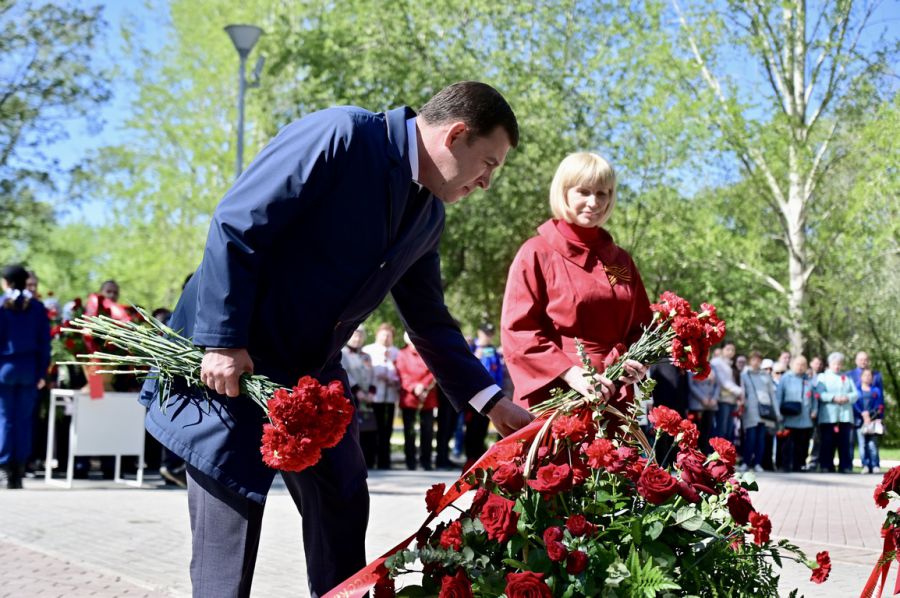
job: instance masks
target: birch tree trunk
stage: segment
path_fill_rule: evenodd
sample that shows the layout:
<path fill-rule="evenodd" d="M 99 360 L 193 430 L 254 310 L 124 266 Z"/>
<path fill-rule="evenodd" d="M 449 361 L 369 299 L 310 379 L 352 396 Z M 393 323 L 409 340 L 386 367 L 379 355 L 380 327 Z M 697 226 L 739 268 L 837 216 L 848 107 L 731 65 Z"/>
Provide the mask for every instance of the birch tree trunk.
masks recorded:
<path fill-rule="evenodd" d="M 852 1 L 837 0 L 823 5 L 814 20 L 813 39 L 807 37 L 808 12 L 805 0 L 778 2 L 763 0 L 741 0 L 728 3 L 739 27 L 747 36 L 749 51 L 762 65 L 773 100 L 774 113 L 760 120 L 765 127 L 776 127 L 782 140 L 778 145 L 767 145 L 753 129 L 737 101 L 726 96 L 725 88 L 712 70 L 704 49 L 677 0 L 672 0 L 694 62 L 710 96 L 718 107 L 711 117 L 749 177 L 761 181 L 760 196 L 780 217 L 779 237 L 785 247 L 787 256 L 787 284 L 783 284 L 784 274 L 767 272 L 746 263 L 737 264 L 740 268 L 752 272 L 784 298 L 788 314 L 788 339 L 792 354 L 801 354 L 805 346 L 805 315 L 808 281 L 816 266 L 815 256 L 810 254 L 807 243 L 809 206 L 816 200 L 816 187 L 828 165 L 828 149 L 840 120 L 833 116 L 835 107 L 845 99 L 851 74 L 847 66 L 857 60 L 855 50 L 871 11 L 865 12 L 854 25 L 855 38 L 847 41 L 848 26 L 854 10 Z M 832 119 L 825 132 L 819 131 L 824 113 Z"/>

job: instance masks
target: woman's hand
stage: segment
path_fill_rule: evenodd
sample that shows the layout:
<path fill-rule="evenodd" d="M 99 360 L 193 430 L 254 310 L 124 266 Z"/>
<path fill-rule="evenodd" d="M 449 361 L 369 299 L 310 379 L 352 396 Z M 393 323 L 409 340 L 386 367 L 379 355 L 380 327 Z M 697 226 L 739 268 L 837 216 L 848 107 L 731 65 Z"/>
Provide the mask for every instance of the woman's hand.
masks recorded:
<path fill-rule="evenodd" d="M 644 379 L 648 370 L 647 366 L 635 360 L 628 359 L 623 364 L 624 373 L 620 380 L 624 385 L 637 383 Z"/>
<path fill-rule="evenodd" d="M 560 377 L 574 390 L 585 396 L 592 396 L 599 395 L 600 397 L 608 399 L 612 397 L 615 392 L 615 387 L 614 383 L 603 375 L 595 375 L 592 383 L 589 375 L 584 368 L 577 366 L 573 366 Z M 596 393 L 594 389 L 596 386 Z"/>

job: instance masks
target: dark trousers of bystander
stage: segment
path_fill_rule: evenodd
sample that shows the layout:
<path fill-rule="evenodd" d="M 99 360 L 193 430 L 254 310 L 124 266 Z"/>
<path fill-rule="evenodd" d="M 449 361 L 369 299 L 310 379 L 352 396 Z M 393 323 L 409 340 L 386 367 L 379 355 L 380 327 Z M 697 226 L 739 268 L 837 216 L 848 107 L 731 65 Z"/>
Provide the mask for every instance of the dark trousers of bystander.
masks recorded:
<path fill-rule="evenodd" d="M 434 409 L 417 409 L 401 408 L 404 431 L 404 450 L 406 467 L 410 470 L 416 470 L 417 466 L 416 425 L 418 419 L 419 426 L 419 454 L 418 463 L 427 471 L 432 469 L 431 461 L 434 419 Z"/>
<path fill-rule="evenodd" d="M 457 412 L 444 393 L 439 390 L 438 395 L 437 425 L 436 440 L 436 448 L 435 463 L 437 468 L 451 468 L 453 465 L 450 459 L 450 442 L 455 430 L 458 416 Z"/>
<path fill-rule="evenodd" d="M 802 471 L 806 464 L 809 453 L 809 446 L 812 433 L 812 428 L 786 428 L 789 432 L 788 441 L 788 445 L 785 457 L 790 460 L 785 464 L 785 470 L 795 472 Z"/>
<path fill-rule="evenodd" d="M 376 463 L 377 469 L 385 470 L 391 468 L 391 446 L 390 442 L 393 431 L 395 408 L 395 403 L 373 403 L 372 407 L 375 414 L 376 426 Z"/>
<path fill-rule="evenodd" d="M 744 463 L 748 468 L 752 468 L 758 465 L 762 466 L 766 436 L 766 426 L 761 423 L 755 426 L 744 429 L 743 452 L 742 452 Z"/>
<path fill-rule="evenodd" d="M 467 405 L 465 412 L 465 449 L 466 463 L 463 469 L 467 469 L 479 458 L 485 453 L 486 449 L 485 445 L 489 422 L 488 418 Z"/>
<path fill-rule="evenodd" d="M 838 468 L 840 472 L 847 473 L 852 471 L 851 437 L 854 426 L 850 423 L 842 423 L 838 424 L 819 424 L 820 440 L 821 438 L 819 466 L 822 471 L 835 472 L 834 459 L 835 448 L 839 455 L 839 463 Z"/>

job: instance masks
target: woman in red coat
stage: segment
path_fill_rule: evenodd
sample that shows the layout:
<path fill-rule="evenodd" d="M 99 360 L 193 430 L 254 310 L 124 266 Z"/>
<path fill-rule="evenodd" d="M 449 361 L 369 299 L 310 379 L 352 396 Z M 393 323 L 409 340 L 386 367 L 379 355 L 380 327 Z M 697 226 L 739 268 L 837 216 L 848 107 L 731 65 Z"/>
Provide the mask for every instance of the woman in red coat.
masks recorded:
<path fill-rule="evenodd" d="M 432 469 L 431 460 L 434 414 L 434 410 L 438 405 L 436 382 L 434 377 L 411 341 L 408 334 L 403 334 L 407 345 L 399 352 L 395 363 L 401 386 L 399 399 L 404 428 L 404 444 L 406 465 L 409 470 L 416 470 L 416 442 L 415 425 L 418 414 L 420 430 L 420 464 L 427 471 Z"/>
<path fill-rule="evenodd" d="M 587 395 L 591 386 L 575 346 L 575 338 L 582 341 L 594 367 L 602 371 L 605 361 L 618 356 L 617 344 L 629 345 L 640 337 L 642 330 L 651 320 L 648 298 L 636 266 L 627 252 L 615 244 L 609 233 L 602 228 L 615 206 L 615 172 L 601 156 L 589 153 L 575 153 L 566 157 L 558 168 L 551 185 L 550 206 L 554 217 L 537 228 L 538 235 L 524 242 L 511 266 L 503 304 L 501 338 L 517 402 L 531 407 L 547 399 L 554 388 L 573 389 Z M 630 359 L 625 365 L 626 376 L 618 397 L 623 401 L 631 395 L 631 384 L 644 376 L 646 367 Z M 597 377 L 597 389 L 605 397 L 611 397 L 615 389 L 611 381 L 601 375 Z"/>

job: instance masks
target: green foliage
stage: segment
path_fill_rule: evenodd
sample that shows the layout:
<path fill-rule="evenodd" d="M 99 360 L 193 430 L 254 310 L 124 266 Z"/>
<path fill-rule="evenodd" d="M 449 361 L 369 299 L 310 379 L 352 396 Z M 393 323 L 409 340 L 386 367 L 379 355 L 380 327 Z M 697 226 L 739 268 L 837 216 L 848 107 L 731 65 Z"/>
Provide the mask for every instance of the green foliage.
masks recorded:
<path fill-rule="evenodd" d="M 46 146 L 65 138 L 64 122 L 91 116 L 91 111 L 109 98 L 108 73 L 97 65 L 96 54 L 104 26 L 98 6 L 86 9 L 30 0 L 0 0 L 0 61 L 3 65 L 3 74 L 0 80 L 0 231 L 0 261 L 28 258 L 44 239 L 46 228 L 53 218 L 51 206 L 41 200 L 58 189 L 77 165 L 68 170 L 48 159 L 42 152 Z"/>

